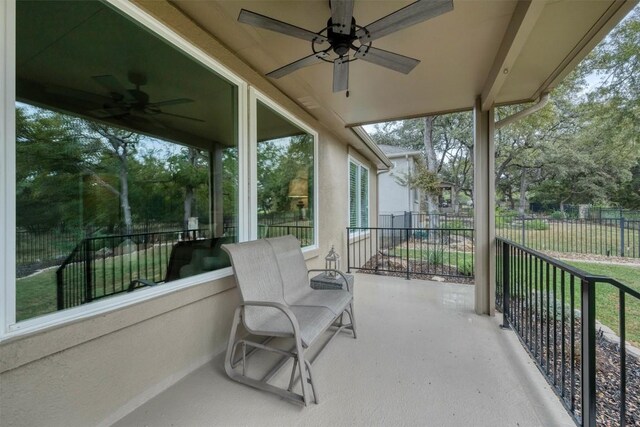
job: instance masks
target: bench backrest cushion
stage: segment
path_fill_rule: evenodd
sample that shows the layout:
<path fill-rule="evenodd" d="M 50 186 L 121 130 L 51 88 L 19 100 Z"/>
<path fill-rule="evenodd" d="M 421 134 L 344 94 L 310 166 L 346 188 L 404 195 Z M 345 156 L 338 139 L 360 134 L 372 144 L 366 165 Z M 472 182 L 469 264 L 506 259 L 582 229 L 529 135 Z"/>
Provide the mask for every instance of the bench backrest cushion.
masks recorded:
<path fill-rule="evenodd" d="M 266 239 L 273 249 L 282 277 L 285 300 L 289 303 L 298 300 L 311 291 L 309 284 L 308 271 L 305 259 L 300 247 L 300 243 L 297 238 L 291 235 Z"/>
<path fill-rule="evenodd" d="M 223 245 L 222 248 L 229 254 L 243 302 L 248 301 L 276 302 L 285 305 L 283 294 L 283 284 L 279 269 L 277 260 L 271 245 L 264 240 L 254 241 Z M 279 316 L 279 312 L 271 308 L 257 307 L 247 307 L 244 318 L 245 324 L 249 329 L 257 330 L 275 316 Z"/>

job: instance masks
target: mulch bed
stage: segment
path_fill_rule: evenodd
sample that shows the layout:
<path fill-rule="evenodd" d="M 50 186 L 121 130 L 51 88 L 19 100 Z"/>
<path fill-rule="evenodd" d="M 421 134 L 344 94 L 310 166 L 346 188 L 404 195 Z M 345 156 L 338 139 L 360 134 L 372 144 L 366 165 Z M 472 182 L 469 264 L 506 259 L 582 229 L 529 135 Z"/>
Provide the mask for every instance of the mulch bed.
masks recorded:
<path fill-rule="evenodd" d="M 435 265 L 427 262 L 409 261 L 409 277 L 412 279 L 431 280 L 432 281 L 465 284 L 474 284 L 474 277 L 466 276 L 459 276 L 459 273 L 455 267 L 444 265 Z M 386 276 L 407 278 L 407 266 L 406 261 L 394 261 L 393 257 L 383 256 L 385 257 L 378 256 L 372 258 L 357 270 L 360 273 L 373 274 Z"/>
<path fill-rule="evenodd" d="M 533 342 L 530 355 L 542 366 L 542 371 L 547 372 L 546 367 L 550 367 L 547 376 L 548 380 L 555 383 L 556 392 L 562 395 L 562 371 L 564 370 L 564 401 L 567 406 L 571 406 L 571 395 L 570 330 L 571 321 L 562 322 L 559 317 L 555 323 L 555 339 L 557 355 L 554 355 L 553 345 L 554 341 L 554 329 L 553 314 L 549 317 L 543 312 L 543 323 L 542 341 L 545 345 L 540 345 L 541 337 L 539 330 L 540 326 L 539 320 L 540 312 L 534 310 L 538 320 L 534 320 L 533 325 L 521 329 L 521 334 L 531 331 L 527 339 L 521 337 L 523 341 Z M 599 331 L 596 336 L 596 417 L 598 426 L 620 426 L 620 367 L 619 344 L 606 339 L 603 333 Z M 626 360 L 626 426 L 640 426 L 640 359 L 627 351 Z M 576 338 L 573 363 L 575 379 L 574 397 L 575 413 L 581 417 L 581 381 L 580 362 L 581 358 L 580 339 L 580 319 L 576 317 L 574 327 Z M 565 332 L 565 360 L 562 364 L 562 328 L 564 324 Z M 522 313 L 521 319 L 526 319 L 529 312 L 526 307 L 520 306 Z M 550 319 L 549 344 L 547 348 L 546 323 Z M 512 325 L 515 331 L 517 325 Z"/>

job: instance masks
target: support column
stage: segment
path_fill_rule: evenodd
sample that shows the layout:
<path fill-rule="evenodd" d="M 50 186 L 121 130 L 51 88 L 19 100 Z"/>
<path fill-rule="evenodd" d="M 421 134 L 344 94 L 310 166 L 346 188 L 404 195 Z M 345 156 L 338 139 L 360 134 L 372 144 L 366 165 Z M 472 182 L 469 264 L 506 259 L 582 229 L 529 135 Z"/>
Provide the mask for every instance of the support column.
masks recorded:
<path fill-rule="evenodd" d="M 213 143 L 213 150 L 209 154 L 210 178 L 209 188 L 210 202 L 210 216 L 212 237 L 222 237 L 224 232 L 223 225 L 223 147 L 218 143 Z"/>
<path fill-rule="evenodd" d="M 494 117 L 493 108 L 482 110 L 482 100 L 478 96 L 474 109 L 474 189 L 473 193 L 475 220 L 474 231 L 475 243 L 474 252 L 475 274 L 475 310 L 477 314 L 494 315 L 495 307 L 495 157 L 494 134 Z"/>

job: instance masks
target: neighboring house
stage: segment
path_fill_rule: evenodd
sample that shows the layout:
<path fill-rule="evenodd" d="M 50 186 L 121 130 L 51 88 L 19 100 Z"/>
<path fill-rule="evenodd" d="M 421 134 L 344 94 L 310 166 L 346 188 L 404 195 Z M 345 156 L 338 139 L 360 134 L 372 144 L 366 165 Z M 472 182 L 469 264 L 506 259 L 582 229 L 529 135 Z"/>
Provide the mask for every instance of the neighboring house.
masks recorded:
<path fill-rule="evenodd" d="M 422 152 L 417 150 L 409 150 L 402 147 L 380 144 L 379 147 L 391 161 L 393 165 L 391 169 L 378 173 L 378 210 L 380 214 L 395 213 L 406 211 L 421 211 L 421 190 L 411 188 L 406 184 L 408 179 L 415 171 L 416 160 L 423 156 Z"/>
<path fill-rule="evenodd" d="M 424 210 L 424 199 L 421 189 L 411 188 L 407 185 L 407 179 L 411 177 L 416 168 L 416 163 L 424 154 L 418 150 L 409 150 L 402 147 L 380 144 L 378 146 L 392 162 L 392 167 L 388 170 L 383 170 L 378 173 L 378 214 L 384 214 L 406 212 L 419 212 Z M 440 192 L 438 199 L 440 213 L 457 213 L 459 208 L 456 185 L 443 181 L 440 185 Z"/>
<path fill-rule="evenodd" d="M 345 232 L 350 224 L 376 226 L 377 174 L 392 164 L 361 128 L 362 124 L 474 109 L 475 313 L 495 314 L 494 166 L 493 127 L 495 106 L 535 101 L 558 84 L 635 5 L 636 1 L 457 1 L 452 12 L 373 42 L 379 53 L 366 57 L 368 43 L 362 42 L 362 61 L 334 63 L 339 72 L 349 63 L 350 96 L 332 92 L 333 65 L 323 63 L 311 47 L 320 42 L 315 32 L 327 26 L 329 1 L 212 1 L 162 0 L 47 1 L 1 0 L 0 4 L 0 232 L 0 426 L 83 426 L 111 424 L 213 358 L 225 348 L 233 312 L 239 301 L 231 268 L 207 254 L 199 265 L 182 265 L 172 282 L 107 296 L 110 286 L 89 298 L 85 293 L 108 272 L 83 268 L 109 252 L 88 243 L 64 254 L 85 287 L 56 306 L 55 271 L 51 270 L 42 296 L 20 287 L 16 269 L 18 223 L 28 215 L 52 217 L 100 215 L 107 197 L 121 198 L 123 222 L 131 215 L 123 199 L 148 196 L 147 184 L 170 185 L 173 179 L 156 180 L 155 174 L 123 186 L 127 173 L 134 173 L 143 162 L 180 177 L 185 193 L 197 198 L 199 223 L 214 239 L 251 240 L 265 232 L 261 214 L 277 207 L 309 223 L 303 250 L 310 267 L 324 267 L 324 257 L 333 244 L 343 256 L 352 242 L 375 237 L 375 232 L 352 237 Z M 91 143 L 103 124 L 119 130 L 103 137 L 112 151 L 80 151 L 77 145 L 61 151 L 55 144 L 70 138 L 31 138 L 33 130 L 45 135 L 54 124 L 68 135 L 85 135 Z M 288 27 L 300 40 L 237 22 L 241 7 L 313 30 Z M 400 7 L 396 2 L 357 1 L 354 11 L 359 25 L 366 25 Z M 116 249 L 129 258 L 134 243 L 143 257 L 163 245 L 164 236 L 149 240 L 130 239 Z M 318 64 L 277 80 L 264 77 L 269 72 L 304 57 Z M 269 156 L 279 152 L 279 162 L 294 161 L 294 166 L 281 168 L 279 187 L 266 191 L 264 177 L 271 173 Z M 48 180 L 40 203 L 17 203 L 36 179 Z M 83 180 L 90 165 L 100 162 L 119 168 L 120 174 Z M 191 167 L 183 148 L 197 152 L 206 174 L 177 173 Z M 83 197 L 84 182 L 109 188 L 104 197 Z M 406 69 L 408 55 L 423 61 L 408 75 L 374 65 L 379 62 L 393 69 Z M 132 133 L 144 141 L 137 154 L 130 148 Z M 98 127 L 87 132 L 74 119 L 79 116 Z M 49 119 L 50 111 L 62 113 L 67 120 Z M 405 56 L 386 58 L 387 49 Z M 169 192 L 158 197 L 172 202 Z M 46 198 L 66 190 L 64 197 Z M 37 161 L 47 169 L 33 169 Z M 94 201 L 84 210 L 85 199 Z"/>

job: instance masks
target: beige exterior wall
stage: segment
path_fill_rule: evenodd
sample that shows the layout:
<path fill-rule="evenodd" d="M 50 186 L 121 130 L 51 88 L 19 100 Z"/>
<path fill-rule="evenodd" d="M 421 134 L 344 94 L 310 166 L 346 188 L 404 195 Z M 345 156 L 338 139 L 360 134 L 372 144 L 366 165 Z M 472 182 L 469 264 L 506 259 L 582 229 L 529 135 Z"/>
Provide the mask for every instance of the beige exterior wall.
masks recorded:
<path fill-rule="evenodd" d="M 225 346 L 233 312 L 239 299 L 232 276 L 220 280 L 200 284 L 117 310 L 0 343 L 0 426 L 85 426 L 111 423 L 220 353 Z M 344 256 L 347 248 L 348 187 L 347 156 L 351 149 L 249 67 L 223 48 L 211 37 L 178 13 L 172 6 L 163 1 L 139 2 L 150 12 L 214 57 L 255 87 L 319 132 L 319 179 L 319 229 L 318 250 L 306 254 L 310 267 L 324 267 L 324 257 L 332 244 Z M 354 152 L 358 159 L 370 167 L 370 201 L 371 224 L 376 224 L 376 167 L 362 155 Z"/>

